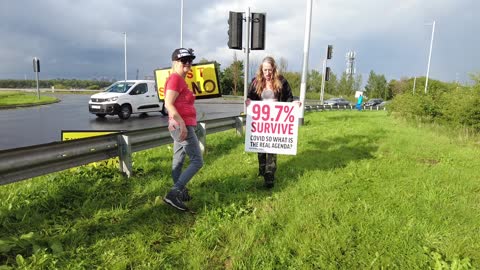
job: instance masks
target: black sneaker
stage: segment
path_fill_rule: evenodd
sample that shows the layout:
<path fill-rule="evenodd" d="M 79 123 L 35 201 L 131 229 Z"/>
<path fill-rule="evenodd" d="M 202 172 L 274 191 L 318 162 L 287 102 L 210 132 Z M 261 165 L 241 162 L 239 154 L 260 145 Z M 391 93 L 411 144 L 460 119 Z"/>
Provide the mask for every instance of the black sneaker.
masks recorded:
<path fill-rule="evenodd" d="M 190 201 L 192 198 L 189 193 L 188 189 L 186 188 L 184 188 L 181 194 L 181 200 L 184 201 Z"/>
<path fill-rule="evenodd" d="M 182 193 L 181 191 L 175 189 L 171 189 L 163 199 L 165 203 L 166 203 L 177 209 L 182 211 L 186 211 L 188 210 L 187 206 L 183 203 L 181 199 Z"/>
<path fill-rule="evenodd" d="M 274 174 L 270 172 L 266 172 L 264 175 L 265 185 L 265 187 L 269 189 L 274 187 Z"/>

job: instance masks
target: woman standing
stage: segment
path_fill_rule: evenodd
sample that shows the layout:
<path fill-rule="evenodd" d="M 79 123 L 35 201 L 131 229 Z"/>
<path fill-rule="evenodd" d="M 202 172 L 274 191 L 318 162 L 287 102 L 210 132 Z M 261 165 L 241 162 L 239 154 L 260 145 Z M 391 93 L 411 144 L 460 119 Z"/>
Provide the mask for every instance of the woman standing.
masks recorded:
<path fill-rule="evenodd" d="M 172 54 L 172 73 L 167 79 L 165 85 L 165 105 L 168 111 L 169 117 L 169 123 L 168 128 L 174 141 L 173 150 L 172 175 L 174 185 L 163 199 L 166 203 L 179 210 L 184 211 L 189 210 L 183 202 L 191 199 L 186 186 L 187 184 L 203 165 L 203 159 L 198 139 L 195 133 L 195 129 L 197 124 L 196 117 L 196 110 L 194 105 L 195 97 L 186 84 L 185 77 L 191 69 L 193 60 L 195 56 L 192 49 L 178 48 Z M 190 162 L 187 168 L 183 172 L 182 169 L 187 154 Z"/>
<path fill-rule="evenodd" d="M 263 59 L 250 86 L 247 98 L 247 107 L 251 99 L 252 100 L 257 101 L 265 101 L 269 100 L 272 101 L 289 102 L 293 101 L 293 96 L 292 91 L 288 82 L 278 71 L 274 58 L 268 56 Z M 258 153 L 259 171 L 259 176 L 263 176 L 265 181 L 265 186 L 271 189 L 274 185 L 275 173 L 277 166 L 276 162 L 277 158 L 277 154 L 265 153 Z"/>

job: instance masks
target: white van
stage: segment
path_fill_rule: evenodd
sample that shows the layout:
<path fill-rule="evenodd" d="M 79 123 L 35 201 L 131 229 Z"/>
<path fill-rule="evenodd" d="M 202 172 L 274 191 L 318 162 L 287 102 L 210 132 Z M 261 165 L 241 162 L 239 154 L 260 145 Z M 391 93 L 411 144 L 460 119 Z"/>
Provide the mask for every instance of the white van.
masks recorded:
<path fill-rule="evenodd" d="M 96 115 L 98 117 L 103 118 L 107 115 L 118 115 L 119 118 L 123 119 L 127 119 L 132 115 L 130 114 L 153 112 L 160 112 L 164 115 L 167 115 L 163 102 L 159 99 L 154 80 L 127 80 L 125 81 L 118 81 L 111 85 L 103 92 L 92 95 L 89 102 L 89 112 Z"/>

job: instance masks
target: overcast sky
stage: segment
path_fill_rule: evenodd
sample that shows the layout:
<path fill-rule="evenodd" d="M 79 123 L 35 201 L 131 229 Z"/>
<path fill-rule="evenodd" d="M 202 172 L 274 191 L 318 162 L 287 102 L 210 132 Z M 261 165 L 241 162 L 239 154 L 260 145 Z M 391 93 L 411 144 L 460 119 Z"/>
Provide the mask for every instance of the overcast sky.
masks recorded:
<path fill-rule="evenodd" d="M 127 32 L 128 79 L 136 79 L 138 69 L 139 78 L 153 75 L 153 69 L 170 66 L 171 51 L 180 46 L 180 28 L 181 0 L 0 0 L 0 79 L 34 79 L 32 60 L 36 55 L 41 61 L 40 79 L 68 78 L 87 79 L 102 77 L 124 79 L 124 37 L 123 32 Z M 326 46 L 331 43 L 334 48 L 333 59 L 327 63 L 336 75 L 344 71 L 346 66 L 345 54 L 351 50 L 356 52 L 355 66 L 357 74 L 361 74 L 365 83 L 371 70 L 378 74 L 384 74 L 389 80 L 426 75 L 432 28 L 432 20 L 436 21 L 430 71 L 430 78 L 448 81 L 469 82 L 468 72 L 480 72 L 480 38 L 478 32 L 480 20 L 477 14 L 480 9 L 480 0 L 313 0 L 309 58 L 308 65 L 309 69 L 321 70 Z M 227 49 L 228 11 L 245 12 L 249 6 L 252 12 L 266 13 L 266 50 L 251 52 L 250 62 L 257 65 L 264 56 L 269 55 L 287 60 L 289 71 L 301 72 L 303 57 L 307 0 L 262 0 L 254 1 L 226 0 L 184 0 L 183 46 L 194 48 L 198 59 L 216 60 L 224 68 L 231 64 L 235 52 L 240 60 L 244 59 L 243 51 Z"/>

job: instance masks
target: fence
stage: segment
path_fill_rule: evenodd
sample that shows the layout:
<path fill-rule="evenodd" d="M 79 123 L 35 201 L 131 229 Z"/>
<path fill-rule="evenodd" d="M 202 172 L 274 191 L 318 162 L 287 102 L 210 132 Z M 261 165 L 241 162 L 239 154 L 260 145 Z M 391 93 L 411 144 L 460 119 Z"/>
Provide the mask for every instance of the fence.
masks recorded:
<path fill-rule="evenodd" d="M 353 109 L 357 109 L 355 105 L 317 105 L 311 104 L 305 106 L 305 110 L 308 111 L 315 111 L 334 110 L 342 110 Z M 387 109 L 383 106 L 362 106 L 362 110 L 385 110 Z"/>
<path fill-rule="evenodd" d="M 167 127 L 153 128 L 133 131 L 129 131 L 81 139 L 50 143 L 2 151 L 0 151 L 0 185 L 11 183 L 34 177 L 39 176 L 98 161 L 115 157 L 119 157 L 120 165 L 120 170 L 127 176 L 131 176 L 132 172 L 132 162 L 131 153 L 171 143 L 173 143 Z M 206 135 L 234 128 L 236 129 L 237 134 L 243 134 L 243 125 L 245 116 L 237 116 L 203 121 L 197 124 L 197 132 L 202 150 L 205 149 Z"/>
<path fill-rule="evenodd" d="M 90 163 L 115 157 L 119 157 L 121 171 L 128 177 L 132 175 L 132 153 L 167 144 L 173 143 L 167 127 L 157 127 L 148 129 L 129 131 L 81 139 L 50 143 L 8 150 L 0 151 L 0 185 L 11 183 L 34 177 L 43 175 Z M 236 116 L 202 121 L 197 126 L 197 133 L 202 151 L 206 148 L 206 135 L 235 128 L 238 135 L 243 133 L 245 116 Z M 352 106 L 306 105 L 304 111 L 320 111 L 336 109 L 356 109 Z M 384 108 L 375 107 L 376 110 L 384 110 Z M 371 106 L 369 110 L 375 110 Z"/>

